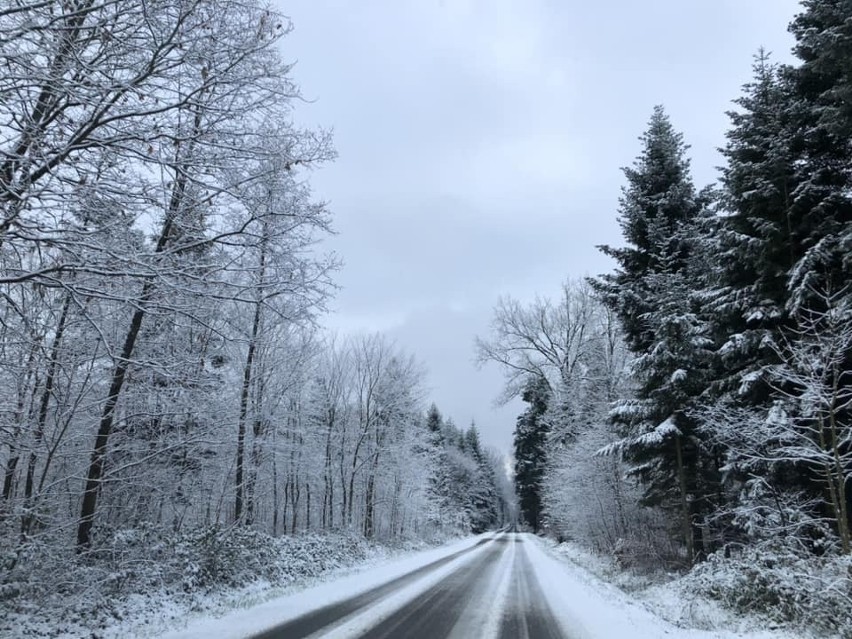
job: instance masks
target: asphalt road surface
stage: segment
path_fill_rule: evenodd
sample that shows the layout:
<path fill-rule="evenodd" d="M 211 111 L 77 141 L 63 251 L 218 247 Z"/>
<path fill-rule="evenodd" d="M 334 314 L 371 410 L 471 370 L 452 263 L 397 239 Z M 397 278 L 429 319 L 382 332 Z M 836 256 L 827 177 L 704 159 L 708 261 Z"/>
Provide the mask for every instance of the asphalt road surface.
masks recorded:
<path fill-rule="evenodd" d="M 367 639 L 437 639 L 448 638 L 473 639 L 484 636 L 498 636 L 502 639 L 570 639 L 562 630 L 552 614 L 525 548 L 532 541 L 525 534 L 505 532 L 484 540 L 475 546 L 441 559 L 354 597 L 319 609 L 254 636 L 254 639 L 314 639 L 335 633 Z M 360 617 L 369 619 L 366 626 L 346 633 L 341 630 Z M 418 583 L 429 584 L 409 598 L 405 596 L 406 589 L 417 588 Z M 505 603 L 496 611 L 493 603 L 498 600 Z M 429 578 L 450 569 L 436 581 Z M 380 614 L 369 614 L 374 610 L 381 610 Z"/>

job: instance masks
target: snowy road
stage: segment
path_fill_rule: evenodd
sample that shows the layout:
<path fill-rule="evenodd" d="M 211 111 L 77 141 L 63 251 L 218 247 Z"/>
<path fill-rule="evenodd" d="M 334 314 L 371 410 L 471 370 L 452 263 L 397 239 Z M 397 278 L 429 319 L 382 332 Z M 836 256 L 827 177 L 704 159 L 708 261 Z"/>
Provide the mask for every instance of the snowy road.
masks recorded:
<path fill-rule="evenodd" d="M 388 639 L 398 637 L 417 639 L 465 638 L 488 635 L 518 639 L 546 639 L 568 637 L 550 611 L 525 548 L 525 534 L 501 533 L 492 538 L 480 540 L 475 546 L 457 552 L 345 601 L 329 605 L 256 635 L 254 639 L 299 639 L 317 636 L 361 637 L 365 639 Z M 387 599 L 392 597 L 399 606 L 387 604 Z M 427 583 L 425 589 L 416 587 L 421 580 Z M 442 577 L 433 584 L 435 573 Z M 447 572 L 448 563 L 453 570 Z"/>
<path fill-rule="evenodd" d="M 611 639 L 624 636 L 633 639 L 685 638 L 694 639 L 727 639 L 741 636 L 734 633 L 678 629 L 653 614 L 648 608 L 579 567 L 553 555 L 545 543 L 532 535 L 502 532 L 483 535 L 393 561 L 364 568 L 346 576 L 215 619 L 201 619 L 170 635 L 168 639 L 319 639 L 377 639 L 382 638 L 433 639 L 449 638 L 470 639 Z"/>

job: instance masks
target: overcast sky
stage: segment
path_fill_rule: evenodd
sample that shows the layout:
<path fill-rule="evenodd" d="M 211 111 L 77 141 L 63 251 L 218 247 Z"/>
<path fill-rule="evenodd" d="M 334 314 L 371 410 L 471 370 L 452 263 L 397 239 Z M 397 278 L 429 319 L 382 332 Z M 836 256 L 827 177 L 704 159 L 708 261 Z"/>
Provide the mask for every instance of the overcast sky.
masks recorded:
<path fill-rule="evenodd" d="M 276 0 L 281 11 L 292 18 L 296 30 L 284 42 L 285 56 L 297 62 L 293 74 L 309 102 L 297 110 L 299 122 L 333 127 L 340 159 L 310 177 L 318 197 L 330 202 L 339 235 L 329 244 L 346 262 L 336 281 L 342 286 L 326 324 L 340 331 L 384 331 L 427 365 L 432 396 L 443 413 L 465 426 L 474 418 L 486 442 L 508 453 L 515 419 L 524 406 L 518 402 L 496 410 L 493 403 L 502 386 L 502 374 L 494 367 L 478 371 L 473 363 L 473 336 L 488 334 L 492 306 L 501 294 L 526 299 L 555 294 L 564 278 L 601 273 L 612 267 L 594 245 L 620 242 L 616 205 L 623 179 L 620 168 L 631 163 L 654 104 L 662 103 L 692 148 L 694 176 L 699 187 L 715 179 L 730 103 L 750 76 L 751 58 L 761 44 L 783 62 L 793 42 L 785 27 L 797 10 L 796 0 Z"/>

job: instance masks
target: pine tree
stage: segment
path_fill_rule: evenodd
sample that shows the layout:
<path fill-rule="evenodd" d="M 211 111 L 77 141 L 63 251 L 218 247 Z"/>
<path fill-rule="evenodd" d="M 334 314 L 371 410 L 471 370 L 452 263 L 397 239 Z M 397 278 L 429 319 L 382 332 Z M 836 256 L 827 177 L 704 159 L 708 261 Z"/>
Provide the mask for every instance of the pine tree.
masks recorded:
<path fill-rule="evenodd" d="M 791 141 L 789 108 L 791 95 L 776 66 L 770 63 L 767 53 L 761 51 L 755 60 L 753 81 L 744 87 L 744 95 L 735 101 L 741 110 L 728 112 L 733 126 L 727 134 L 728 144 L 721 150 L 728 162 L 722 170 L 722 208 L 727 214 L 719 220 L 719 286 L 714 295 L 715 330 L 720 342 L 719 359 L 724 368 L 719 390 L 729 390 L 757 401 L 765 400 L 767 386 L 759 383 L 762 369 L 777 362 L 767 340 L 773 338 L 788 321 L 786 309 L 788 272 L 794 264 L 802 242 L 791 217 L 792 196 L 797 186 Z"/>
<path fill-rule="evenodd" d="M 549 426 L 543 418 L 547 410 L 547 404 L 550 394 L 548 384 L 544 378 L 535 378 L 529 381 L 522 395 L 523 400 L 529 406 L 518 419 L 514 435 L 515 483 L 521 516 L 534 532 L 538 532 L 543 522 L 542 494 L 543 490 L 542 483 L 546 467 L 546 449 L 549 432 Z"/>
<path fill-rule="evenodd" d="M 802 220 L 796 219 L 792 201 L 799 184 L 791 108 L 794 101 L 791 85 L 778 65 L 774 65 L 762 49 L 754 59 L 752 81 L 744 86 L 742 96 L 735 100 L 738 109 L 728 112 L 733 127 L 726 133 L 727 143 L 721 151 L 727 162 L 722 171 L 719 205 L 724 214 L 716 219 L 715 281 L 708 287 L 709 319 L 715 347 L 715 368 L 706 398 L 704 433 L 716 441 L 726 468 L 726 484 L 731 489 L 726 506 L 732 514 L 742 506 L 741 499 L 762 499 L 761 486 L 768 482 L 778 490 L 796 492 L 808 476 L 791 463 L 769 463 L 769 450 L 778 445 L 778 437 L 769 436 L 759 425 L 754 425 L 764 448 L 762 455 L 743 455 L 743 446 L 756 438 L 710 415 L 724 405 L 768 415 L 773 405 L 773 373 L 781 363 L 775 345 L 781 343 L 793 324 L 787 305 L 789 299 L 788 274 L 803 250 Z M 716 520 L 726 528 L 725 537 L 758 534 L 755 526 L 730 525 L 743 517 L 717 515 Z"/>
<path fill-rule="evenodd" d="M 437 446 L 442 445 L 444 440 L 444 424 L 442 416 L 437 406 L 433 402 L 427 412 L 426 423 L 427 436 L 430 444 Z"/>
<path fill-rule="evenodd" d="M 476 480 L 471 490 L 472 532 L 476 533 L 483 532 L 496 525 L 498 520 L 497 506 L 499 501 L 497 489 L 497 480 L 490 461 L 483 451 L 476 425 L 472 422 L 469 428 L 464 434 L 466 452 L 476 464 L 477 469 Z"/>
<path fill-rule="evenodd" d="M 804 493 L 821 500 L 823 488 L 806 462 L 787 456 L 780 460 L 775 453 L 789 433 L 783 428 L 768 432 L 760 422 L 774 423 L 771 418 L 780 397 L 795 395 L 780 354 L 799 329 L 799 317 L 826 311 L 823 300 L 840 296 L 852 301 L 852 290 L 844 289 L 852 279 L 852 91 L 852 4 L 849 0 L 806 0 L 803 12 L 791 24 L 801 65 L 777 67 L 762 51 L 755 61 L 754 78 L 736 102 L 740 110 L 728 114 L 732 123 L 724 153 L 722 208 L 727 215 L 721 218 L 719 288 L 715 291 L 713 329 L 718 344 L 719 374 L 713 386 L 715 400 L 753 412 L 759 438 L 730 429 L 726 460 L 730 478 L 794 494 Z M 742 455 L 741 444 L 758 438 L 762 450 Z M 852 368 L 852 352 L 846 356 L 847 369 Z M 816 522 L 828 512 L 812 512 Z"/>
<path fill-rule="evenodd" d="M 649 287 L 645 278 L 647 274 L 676 270 L 682 267 L 686 257 L 685 251 L 677 245 L 679 238 L 678 232 L 684 223 L 694 218 L 700 209 L 689 171 L 689 162 L 686 156 L 687 148 L 681 134 L 677 133 L 661 105 L 654 108 L 647 131 L 640 138 L 644 148 L 633 167 L 622 169 L 628 181 L 620 200 L 619 220 L 627 246 L 622 248 L 599 247 L 605 254 L 615 259 L 619 267 L 616 273 L 602 276 L 591 282 L 609 307 L 615 310 L 623 326 L 626 340 L 632 351 L 638 353 L 646 351 L 654 342 L 653 331 L 645 316 L 651 307 L 648 297 Z"/>
<path fill-rule="evenodd" d="M 793 195 L 793 222 L 802 235 L 801 254 L 791 274 L 791 296 L 789 305 L 792 310 L 817 304 L 820 297 L 819 291 L 838 290 L 852 282 L 852 19 L 852 0 L 805 0 L 803 12 L 792 22 L 790 29 L 796 39 L 795 53 L 802 64 L 784 69 L 797 99 L 792 107 L 799 163 L 800 183 Z"/>
<path fill-rule="evenodd" d="M 786 70 L 797 98 L 793 111 L 802 160 L 799 164 L 801 182 L 793 202 L 794 213 L 802 219 L 804 253 L 794 267 L 790 278 L 791 296 L 788 307 L 791 311 L 803 314 L 827 312 L 824 300 L 835 299 L 841 308 L 852 306 L 852 0 L 804 0 L 804 10 L 789 27 L 796 40 L 795 53 L 802 63 Z M 852 348 L 847 348 L 842 358 L 844 372 L 852 370 Z M 842 421 L 852 419 L 852 408 L 848 407 L 836 417 Z M 846 374 L 837 382 L 847 389 L 852 385 L 852 376 Z M 852 495 L 848 495 L 846 513 L 852 513 Z M 852 518 L 847 517 L 846 530 L 852 522 Z"/>
<path fill-rule="evenodd" d="M 611 416 L 625 429 L 625 437 L 606 450 L 623 452 L 645 487 L 644 502 L 675 511 L 690 563 L 703 553 L 703 515 L 711 510 L 710 497 L 716 490 L 716 471 L 712 459 L 705 459 L 699 426 L 689 413 L 703 389 L 710 363 L 710 340 L 700 298 L 691 292 L 702 268 L 697 262 L 705 196 L 696 193 L 690 175 L 687 147 L 661 107 L 655 107 L 647 132 L 640 138 L 644 147 L 634 166 L 623 170 L 628 181 L 620 202 L 620 220 L 627 246 L 623 248 L 601 247 L 618 262 L 619 270 L 591 282 L 621 321 L 628 346 L 636 355 L 637 396 L 616 406 Z"/>

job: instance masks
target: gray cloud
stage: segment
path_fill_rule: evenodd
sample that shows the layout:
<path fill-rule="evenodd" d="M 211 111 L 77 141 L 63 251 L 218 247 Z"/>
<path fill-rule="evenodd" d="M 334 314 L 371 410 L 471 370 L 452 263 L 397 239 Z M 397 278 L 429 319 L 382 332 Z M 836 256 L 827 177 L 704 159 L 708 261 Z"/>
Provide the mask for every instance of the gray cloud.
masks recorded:
<path fill-rule="evenodd" d="M 331 202 L 339 235 L 328 244 L 347 262 L 338 279 L 342 287 L 328 324 L 342 330 L 387 330 L 428 365 L 434 396 L 442 410 L 463 424 L 475 417 L 487 441 L 508 450 L 518 404 L 496 411 L 491 406 L 502 382 L 496 370 L 477 372 L 472 363 L 472 336 L 487 332 L 491 306 L 501 292 L 524 298 L 556 292 L 562 278 L 604 271 L 610 264 L 594 249 L 595 244 L 619 242 L 616 208 L 622 178 L 619 167 L 630 164 L 653 104 L 664 103 L 691 146 L 697 183 L 713 181 L 727 120 L 724 114 L 750 75 L 751 56 L 762 44 L 786 60 L 791 42 L 785 26 L 798 8 L 795 0 L 684 0 L 568 2 L 553 0 L 279 0 L 281 11 L 292 17 L 297 30 L 284 42 L 285 54 L 298 62 L 294 74 L 308 100 L 295 114 L 300 123 L 333 126 L 340 159 L 311 177 L 318 196 Z"/>

